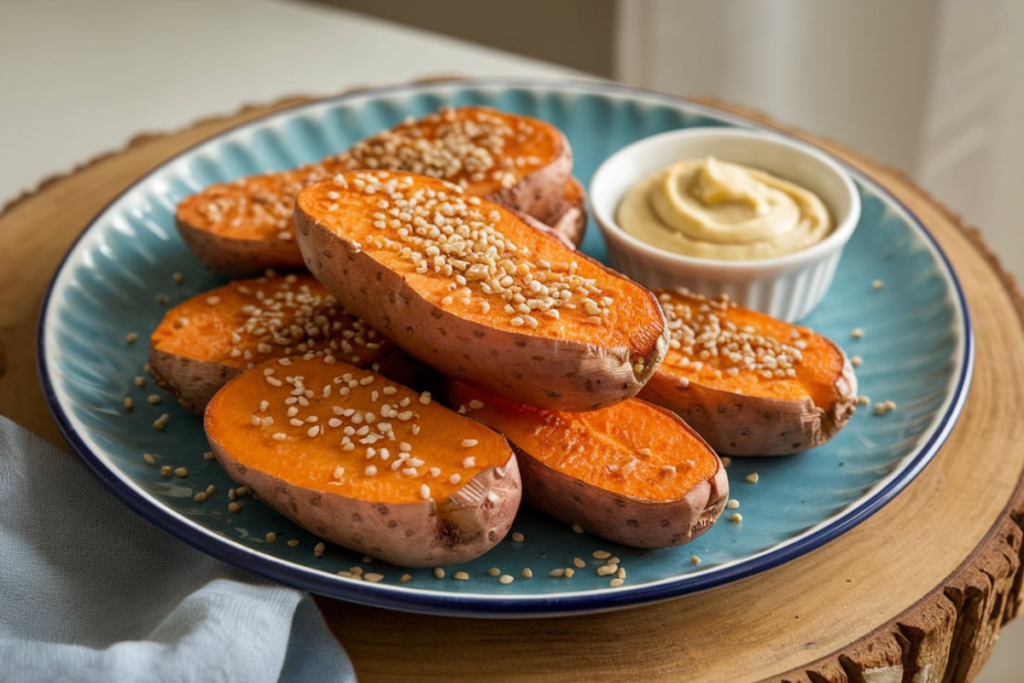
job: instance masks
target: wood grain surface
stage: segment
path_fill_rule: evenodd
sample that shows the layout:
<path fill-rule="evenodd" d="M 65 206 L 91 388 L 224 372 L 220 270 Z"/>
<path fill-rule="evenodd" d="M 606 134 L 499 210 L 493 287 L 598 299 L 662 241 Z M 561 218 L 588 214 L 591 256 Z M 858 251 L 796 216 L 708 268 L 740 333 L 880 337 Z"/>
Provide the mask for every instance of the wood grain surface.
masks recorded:
<path fill-rule="evenodd" d="M 734 584 L 653 605 L 580 617 L 512 620 L 475 620 L 406 614 L 321 598 L 316 599 L 331 627 L 352 658 L 361 681 L 445 680 L 450 681 L 799 681 L 810 682 L 969 681 L 987 661 L 1001 626 L 1021 611 L 1024 444 L 1024 421 L 1018 416 L 1024 393 L 1024 304 L 1011 277 L 1004 272 L 978 235 L 900 174 L 835 143 L 805 135 L 874 178 L 913 210 L 943 246 L 964 286 L 978 344 L 974 377 L 964 412 L 946 445 L 922 474 L 890 504 L 842 537 L 790 563 Z M 0 219 L 0 412 L 54 443 L 64 444 L 44 402 L 34 365 L 37 314 L 49 281 L 67 249 L 91 218 L 136 178 L 185 147 L 238 123 L 300 101 L 301 97 L 198 123 L 178 133 L 137 137 L 124 150 L 95 160 L 8 204 Z M 710 103 L 775 126 L 764 118 L 721 103 Z"/>

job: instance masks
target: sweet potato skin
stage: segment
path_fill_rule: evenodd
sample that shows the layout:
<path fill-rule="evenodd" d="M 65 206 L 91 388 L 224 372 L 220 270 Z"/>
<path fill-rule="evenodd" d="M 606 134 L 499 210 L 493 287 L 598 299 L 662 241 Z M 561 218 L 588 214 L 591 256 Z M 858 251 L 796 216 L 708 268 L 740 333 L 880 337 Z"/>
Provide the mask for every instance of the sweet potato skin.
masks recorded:
<path fill-rule="evenodd" d="M 672 410 L 704 437 L 719 454 L 734 456 L 764 456 L 789 455 L 822 445 L 832 438 L 846 424 L 855 412 L 857 393 L 857 382 L 850 360 L 832 341 L 826 340 L 843 357 L 843 368 L 834 385 L 834 400 L 826 407 L 817 406 L 808 396 L 795 401 L 746 395 L 705 386 L 693 381 L 682 382 L 670 373 L 656 372 L 644 387 L 640 394 L 643 399 Z"/>
<path fill-rule="evenodd" d="M 570 524 L 578 524 L 584 531 L 628 546 L 642 548 L 664 548 L 688 543 L 706 532 L 720 516 L 728 499 L 729 486 L 725 468 L 721 465 L 713 478 L 700 483 L 677 501 L 658 503 L 643 501 L 601 488 L 559 472 L 517 447 L 522 478 L 525 503 L 555 518 Z"/>
<path fill-rule="evenodd" d="M 446 500 L 396 504 L 362 500 L 310 489 L 240 463 L 216 439 L 210 439 L 211 447 L 218 460 L 234 480 L 251 488 L 263 502 L 308 531 L 330 542 L 400 566 L 441 566 L 469 561 L 481 555 L 501 541 L 511 528 L 521 499 L 522 487 L 516 459 L 514 454 L 504 466 L 485 470 L 477 475 Z"/>
<path fill-rule="evenodd" d="M 630 349 L 556 340 L 490 327 L 458 316 L 424 299 L 403 277 L 364 252 L 358 244 L 347 241 L 303 211 L 300 199 L 295 218 L 299 243 L 310 271 L 349 309 L 415 357 L 450 376 L 488 388 L 498 394 L 523 403 L 569 411 L 593 410 L 634 396 L 654 372 L 668 348 L 667 329 L 662 326 L 658 337 L 643 340 L 644 352 L 639 358 L 631 357 Z M 644 292 L 655 303 L 654 294 Z"/>
<path fill-rule="evenodd" d="M 196 359 L 171 353 L 151 345 L 149 357 L 149 371 L 158 387 L 170 395 L 185 409 L 196 414 L 202 414 L 206 406 L 220 388 L 232 379 L 241 374 L 242 370 L 217 362 Z"/>
<path fill-rule="evenodd" d="M 582 244 L 585 234 L 588 218 L 585 196 L 585 192 L 579 180 L 571 176 L 565 184 L 561 201 L 547 213 L 542 213 L 532 216 L 539 222 L 548 226 L 572 245 L 578 247 Z"/>

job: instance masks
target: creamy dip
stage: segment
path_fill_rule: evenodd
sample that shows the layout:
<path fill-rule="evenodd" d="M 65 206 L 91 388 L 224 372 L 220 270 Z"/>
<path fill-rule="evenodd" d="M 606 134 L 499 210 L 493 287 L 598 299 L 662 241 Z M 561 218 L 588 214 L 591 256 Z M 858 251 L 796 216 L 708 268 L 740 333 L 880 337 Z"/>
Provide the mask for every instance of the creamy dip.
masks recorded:
<path fill-rule="evenodd" d="M 832 229 L 832 221 L 822 201 L 812 192 L 759 170 L 710 158 L 681 161 L 640 181 L 628 191 L 617 209 L 616 220 L 623 230 L 647 243 L 664 250 L 694 257 L 731 261 L 767 259 L 797 252 L 821 241 Z"/>

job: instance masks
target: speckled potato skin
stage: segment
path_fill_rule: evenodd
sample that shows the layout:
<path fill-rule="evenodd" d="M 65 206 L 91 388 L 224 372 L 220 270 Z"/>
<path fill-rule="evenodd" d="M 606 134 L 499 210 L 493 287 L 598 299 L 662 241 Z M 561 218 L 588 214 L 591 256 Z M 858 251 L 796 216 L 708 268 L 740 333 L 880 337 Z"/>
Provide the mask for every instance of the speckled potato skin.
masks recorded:
<path fill-rule="evenodd" d="M 521 501 L 522 484 L 515 454 L 502 467 L 483 470 L 446 500 L 396 504 L 356 499 L 302 487 L 239 462 L 212 438 L 210 445 L 219 462 L 234 480 L 252 489 L 260 500 L 308 531 L 327 541 L 396 565 L 409 567 L 450 565 L 473 560 L 499 543 L 509 532 Z"/>
<path fill-rule="evenodd" d="M 503 205 L 513 210 L 525 213 L 535 217 L 551 215 L 563 201 L 564 187 L 571 174 L 573 159 L 570 145 L 564 134 L 560 134 L 560 153 L 552 162 L 528 175 L 515 185 L 494 192 L 484 198 Z"/>
<path fill-rule="evenodd" d="M 721 462 L 714 477 L 699 484 L 677 501 L 652 503 L 609 491 L 557 471 L 517 447 L 526 504 L 568 524 L 578 524 L 584 531 L 628 546 L 642 548 L 664 548 L 688 543 L 706 532 L 720 516 L 728 499 L 729 487 L 726 471 Z"/>
<path fill-rule="evenodd" d="M 612 347 L 555 340 L 495 328 L 461 318 L 429 302 L 408 285 L 405 279 L 297 208 L 296 214 L 299 242 L 309 269 L 350 312 L 354 313 L 413 356 L 449 376 L 485 388 L 508 399 L 536 406 L 568 411 L 594 410 L 635 396 L 664 357 L 668 347 L 668 329 L 662 322 L 662 333 L 648 344 L 642 355 L 632 358 L 628 347 Z M 634 368 L 636 363 L 643 363 L 639 372 Z M 661 307 L 653 307 L 660 315 Z"/>
<path fill-rule="evenodd" d="M 239 369 L 215 362 L 199 360 L 166 352 L 150 346 L 149 365 L 150 373 L 157 386 L 170 395 L 185 409 L 196 414 L 202 414 L 210 400 L 222 386 L 243 372 Z"/>
<path fill-rule="evenodd" d="M 185 244 L 201 263 L 216 273 L 235 279 L 262 274 L 269 268 L 284 270 L 305 268 L 301 254 L 294 240 L 283 240 L 275 236 L 267 239 L 239 239 L 216 234 L 207 230 L 200 229 L 177 217 L 176 224 Z"/>
<path fill-rule="evenodd" d="M 734 456 L 764 456 L 791 455 L 826 443 L 847 423 L 855 411 L 857 396 L 857 382 L 850 360 L 843 354 L 844 366 L 834 385 L 834 401 L 826 408 L 818 407 L 808 398 L 797 400 L 783 400 L 751 396 L 711 388 L 692 381 L 684 386 L 672 374 L 656 372 L 640 393 L 640 398 L 672 410 L 697 431 L 719 454 Z"/>

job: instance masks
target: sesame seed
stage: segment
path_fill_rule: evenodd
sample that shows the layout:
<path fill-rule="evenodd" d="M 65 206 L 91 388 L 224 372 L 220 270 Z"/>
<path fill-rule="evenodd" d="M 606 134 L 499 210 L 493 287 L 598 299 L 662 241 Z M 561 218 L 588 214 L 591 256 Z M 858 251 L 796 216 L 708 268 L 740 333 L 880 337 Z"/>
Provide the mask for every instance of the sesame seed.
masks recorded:
<path fill-rule="evenodd" d="M 561 578 L 565 576 L 565 568 L 557 568 L 549 571 L 549 576 L 556 578 Z"/>
<path fill-rule="evenodd" d="M 584 532 L 583 528 L 577 523 L 573 523 L 572 528 L 573 532 L 579 534 L 583 534 Z"/>
<path fill-rule="evenodd" d="M 862 356 L 855 355 L 850 358 L 851 365 L 854 367 L 858 367 L 862 365 L 863 361 Z"/>
<path fill-rule="evenodd" d="M 464 571 L 457 571 L 453 576 L 454 579 L 462 581 L 465 581 L 469 579 L 469 574 Z"/>
<path fill-rule="evenodd" d="M 194 502 L 199 503 L 204 503 L 207 499 L 207 494 L 201 491 L 194 494 L 193 498 Z"/>
<path fill-rule="evenodd" d="M 731 458 L 727 456 L 722 456 L 721 459 L 723 466 L 727 468 L 731 466 L 732 462 L 732 458 Z"/>
<path fill-rule="evenodd" d="M 877 279 L 872 281 L 872 287 L 877 290 L 884 288 L 884 281 L 880 279 Z"/>
<path fill-rule="evenodd" d="M 615 577 L 608 582 L 611 587 L 619 587 L 624 583 L 624 579 L 619 577 Z"/>
<path fill-rule="evenodd" d="M 161 466 L 160 472 L 162 476 L 167 477 L 171 476 L 173 473 L 173 468 L 168 465 Z"/>
<path fill-rule="evenodd" d="M 433 573 L 436 578 L 441 579 L 445 577 L 445 570 L 440 567 L 436 567 L 433 569 Z"/>
<path fill-rule="evenodd" d="M 431 492 L 430 487 L 426 484 L 422 484 L 420 487 L 420 496 L 425 500 L 430 500 L 431 496 Z"/>
<path fill-rule="evenodd" d="M 383 574 L 371 572 L 367 572 L 362 575 L 363 579 L 370 582 L 375 583 L 379 582 L 385 578 Z"/>
<path fill-rule="evenodd" d="M 157 458 L 152 454 L 147 452 L 142 455 L 145 462 L 150 465 L 157 465 Z"/>
<path fill-rule="evenodd" d="M 478 440 L 474 439 L 465 439 L 461 441 L 461 446 L 465 448 L 469 448 L 474 447 L 478 444 Z M 464 465 L 466 467 L 470 467 L 474 465 Z"/>
<path fill-rule="evenodd" d="M 134 378 L 134 383 L 136 387 L 144 387 L 146 383 L 145 377 L 140 375 Z"/>
<path fill-rule="evenodd" d="M 236 501 L 228 503 L 228 510 L 232 513 L 236 513 L 240 512 L 243 508 L 242 504 Z"/>
<path fill-rule="evenodd" d="M 759 474 L 756 472 L 752 472 L 745 477 L 745 480 L 750 483 L 754 484 L 758 483 L 759 479 Z"/>
<path fill-rule="evenodd" d="M 123 405 L 127 411 L 131 411 L 133 408 L 133 399 L 130 397 L 125 397 L 123 400 Z"/>
<path fill-rule="evenodd" d="M 575 567 L 579 568 L 583 568 L 586 566 L 586 562 L 582 559 L 577 557 L 573 559 L 573 563 Z"/>
<path fill-rule="evenodd" d="M 592 557 L 599 560 L 606 559 L 611 557 L 611 553 L 607 551 L 601 550 L 597 550 L 592 553 Z"/>
<path fill-rule="evenodd" d="M 499 583 L 506 585 L 510 584 L 514 581 L 514 577 L 507 574 L 503 574 L 499 579 Z"/>
<path fill-rule="evenodd" d="M 610 576 L 616 574 L 618 567 L 617 565 L 605 565 L 597 567 L 596 572 L 597 576 Z"/>
<path fill-rule="evenodd" d="M 134 332 L 126 333 L 126 342 L 130 345 L 135 343 L 138 338 L 138 334 Z"/>
<path fill-rule="evenodd" d="M 178 467 L 173 470 L 176 477 L 183 478 L 187 478 L 189 475 L 189 471 L 187 467 Z"/>
<path fill-rule="evenodd" d="M 521 543 L 526 539 L 523 534 L 519 532 L 513 532 L 511 537 L 514 542 Z"/>
<path fill-rule="evenodd" d="M 413 580 L 413 576 L 410 574 L 406 573 L 401 576 L 400 579 L 401 582 L 405 583 Z"/>
<path fill-rule="evenodd" d="M 453 473 L 449 478 L 449 482 L 454 485 L 458 484 L 461 480 L 461 476 L 457 473 Z"/>
<path fill-rule="evenodd" d="M 492 567 L 487 570 L 488 575 L 495 577 L 499 576 L 501 573 L 500 569 L 496 567 Z"/>
<path fill-rule="evenodd" d="M 573 577 L 575 573 L 575 569 L 573 568 L 568 567 L 563 570 L 565 578 L 571 578 Z"/>
<path fill-rule="evenodd" d="M 152 394 L 147 397 L 148 404 L 153 405 L 161 404 L 162 398 L 160 395 L 156 394 Z"/>
<path fill-rule="evenodd" d="M 476 466 L 475 457 L 471 456 L 467 456 L 469 457 L 464 458 L 462 462 L 462 467 L 467 469 L 472 468 Z"/>
<path fill-rule="evenodd" d="M 730 499 L 727 503 L 727 508 L 732 509 L 737 509 L 740 507 L 740 503 L 738 500 L 734 499 Z"/>
<path fill-rule="evenodd" d="M 288 547 L 297 547 L 300 543 L 301 542 L 297 539 L 292 539 L 287 542 Z"/>
<path fill-rule="evenodd" d="M 317 557 L 321 557 L 325 550 L 325 544 L 322 542 L 318 542 L 314 547 L 314 555 Z"/>
<path fill-rule="evenodd" d="M 862 395 L 857 398 L 857 403 L 864 406 L 869 405 L 871 402 L 870 396 Z"/>
<path fill-rule="evenodd" d="M 275 543 L 277 539 L 277 536 L 275 532 L 267 532 L 265 536 L 265 541 L 268 543 Z"/>
<path fill-rule="evenodd" d="M 864 330 L 861 328 L 854 328 L 851 332 L 851 336 L 855 339 L 861 339 L 864 335 Z"/>
<path fill-rule="evenodd" d="M 153 423 L 153 428 L 159 431 L 164 431 L 170 419 L 170 414 L 164 413 L 156 419 Z"/>
<path fill-rule="evenodd" d="M 737 524 L 742 522 L 744 517 L 739 513 L 734 513 L 729 517 L 729 521 Z"/>

